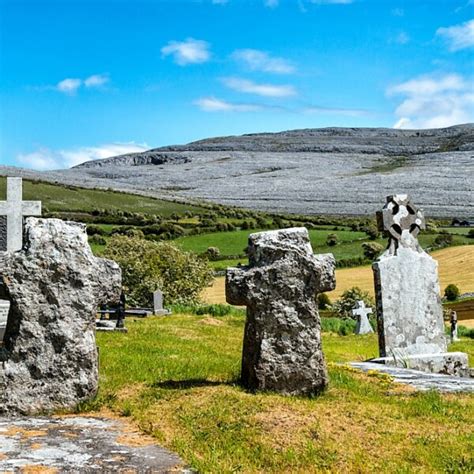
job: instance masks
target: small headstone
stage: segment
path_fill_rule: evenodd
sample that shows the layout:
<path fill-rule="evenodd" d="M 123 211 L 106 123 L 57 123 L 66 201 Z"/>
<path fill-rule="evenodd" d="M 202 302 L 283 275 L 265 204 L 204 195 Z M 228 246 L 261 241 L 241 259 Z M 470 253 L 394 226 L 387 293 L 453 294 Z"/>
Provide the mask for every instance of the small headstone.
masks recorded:
<path fill-rule="evenodd" d="M 5 331 L 7 323 L 10 306 L 10 302 L 6 300 L 0 300 L 0 344 L 3 340 L 3 338 Z"/>
<path fill-rule="evenodd" d="M 22 178 L 14 177 L 7 177 L 7 201 L 0 201 L 0 216 L 6 216 L 6 230 L 5 227 L 5 220 L 2 220 L 0 227 L 0 251 L 17 251 L 22 248 L 23 240 L 23 216 L 41 216 L 41 202 L 37 201 L 22 201 Z"/>
<path fill-rule="evenodd" d="M 368 314 L 372 314 L 372 308 L 366 307 L 364 301 L 357 301 L 357 306 L 352 310 L 352 314 L 357 317 L 357 325 L 355 330 L 355 334 L 359 335 L 373 333 L 374 331 L 372 327 L 368 318 Z"/>
<path fill-rule="evenodd" d="M 245 327 L 242 362 L 242 385 L 251 390 L 271 390 L 286 395 L 310 395 L 319 393 L 326 387 L 328 380 L 326 366 L 321 345 L 321 330 L 316 298 L 318 293 L 335 289 L 335 261 L 332 254 L 314 255 L 310 243 L 307 228 L 294 228 L 282 230 L 250 234 L 248 247 L 249 267 L 227 268 L 226 281 L 226 296 L 228 304 L 247 305 L 247 318 Z"/>
<path fill-rule="evenodd" d="M 380 229 L 389 235 L 389 245 L 387 250 L 373 265 L 378 321 L 380 361 L 387 363 L 418 370 L 456 375 L 465 375 L 468 371 L 467 355 L 459 352 L 446 353 L 447 348 L 438 279 L 437 262 L 420 247 L 416 236 L 424 226 L 424 218 L 422 212 L 415 207 L 407 195 L 388 196 L 384 210 L 377 214 Z"/>
<path fill-rule="evenodd" d="M 167 315 L 171 314 L 169 310 L 163 308 L 163 293 L 162 291 L 158 289 L 153 294 L 153 314 L 156 315 Z"/>
<path fill-rule="evenodd" d="M 451 342 L 454 342 L 459 341 L 458 332 L 458 320 L 456 311 L 452 310 L 450 316 L 450 332 Z"/>

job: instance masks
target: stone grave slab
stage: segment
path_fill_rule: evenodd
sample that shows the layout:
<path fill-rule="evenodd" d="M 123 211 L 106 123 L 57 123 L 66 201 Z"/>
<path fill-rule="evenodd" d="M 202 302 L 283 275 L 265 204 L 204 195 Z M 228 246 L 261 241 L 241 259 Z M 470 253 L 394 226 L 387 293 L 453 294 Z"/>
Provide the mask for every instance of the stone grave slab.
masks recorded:
<path fill-rule="evenodd" d="M 153 439 L 141 434 L 122 420 L 114 419 L 78 416 L 69 417 L 0 418 L 0 472 L 72 472 L 76 473 L 97 472 L 152 473 L 191 472 L 185 468 L 181 459 L 175 454 L 156 445 Z"/>
<path fill-rule="evenodd" d="M 3 340 L 3 338 L 6 328 L 8 317 L 10 306 L 10 302 L 7 300 L 0 300 L 0 344 Z"/>

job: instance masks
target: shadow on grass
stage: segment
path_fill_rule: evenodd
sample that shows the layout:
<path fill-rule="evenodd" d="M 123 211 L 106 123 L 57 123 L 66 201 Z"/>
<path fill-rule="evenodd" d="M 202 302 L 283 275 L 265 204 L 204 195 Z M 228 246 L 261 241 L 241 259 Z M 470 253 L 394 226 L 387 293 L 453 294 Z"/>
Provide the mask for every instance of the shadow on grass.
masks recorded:
<path fill-rule="evenodd" d="M 238 379 L 226 381 L 212 381 L 204 379 L 190 379 L 188 380 L 169 380 L 160 382 L 156 382 L 151 385 L 151 387 L 155 388 L 172 389 L 176 390 L 203 387 L 207 387 L 224 385 L 231 386 L 239 385 L 239 381 Z"/>

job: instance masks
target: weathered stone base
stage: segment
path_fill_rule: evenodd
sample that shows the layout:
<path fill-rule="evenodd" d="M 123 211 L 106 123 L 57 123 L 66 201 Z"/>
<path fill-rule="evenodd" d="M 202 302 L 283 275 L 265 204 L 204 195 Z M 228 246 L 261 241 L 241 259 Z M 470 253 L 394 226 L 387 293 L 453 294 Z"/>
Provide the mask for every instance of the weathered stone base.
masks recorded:
<path fill-rule="evenodd" d="M 463 392 L 474 393 L 474 378 L 460 377 L 456 377 L 448 375 L 428 373 L 410 369 L 393 367 L 368 361 L 369 362 L 353 362 L 349 365 L 365 372 L 374 371 L 387 374 L 393 377 L 393 382 L 407 385 L 418 391 L 426 391 L 433 390 L 446 393 L 458 393 Z"/>
<path fill-rule="evenodd" d="M 435 354 L 420 354 L 401 357 L 383 357 L 371 359 L 370 362 L 396 367 L 416 370 L 424 372 L 449 375 L 461 377 L 470 377 L 470 372 L 467 354 L 460 352 L 446 352 Z"/>

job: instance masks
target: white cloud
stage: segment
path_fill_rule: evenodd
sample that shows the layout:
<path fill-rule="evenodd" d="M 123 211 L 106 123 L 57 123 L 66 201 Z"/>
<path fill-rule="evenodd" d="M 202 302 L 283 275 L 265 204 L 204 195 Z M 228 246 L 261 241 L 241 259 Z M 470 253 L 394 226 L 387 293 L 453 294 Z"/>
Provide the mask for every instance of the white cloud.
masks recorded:
<path fill-rule="evenodd" d="M 46 170 L 68 168 L 90 160 L 107 158 L 123 154 L 146 151 L 150 148 L 145 144 L 137 144 L 133 142 L 128 143 L 113 143 L 92 147 L 80 147 L 67 150 L 53 150 L 46 148 L 41 148 L 35 152 L 23 154 L 19 154 L 16 159 L 19 164 L 37 170 Z"/>
<path fill-rule="evenodd" d="M 395 41 L 396 43 L 401 44 L 403 45 L 408 43 L 410 41 L 410 37 L 409 36 L 406 32 L 402 31 L 396 36 Z"/>
<path fill-rule="evenodd" d="M 195 64 L 207 62 L 210 58 L 211 54 L 209 49 L 210 45 L 205 41 L 189 38 L 181 42 L 175 41 L 171 41 L 161 49 L 161 53 L 165 56 L 172 55 L 175 63 L 181 66 L 184 66 L 190 64 Z"/>
<path fill-rule="evenodd" d="M 396 128 L 439 128 L 474 121 L 474 88 L 471 81 L 467 80 L 458 74 L 447 74 L 442 76 L 438 75 L 421 76 L 389 88 L 386 93 L 390 96 L 400 95 L 405 97 L 395 110 L 395 114 L 398 118 L 394 126 Z"/>
<path fill-rule="evenodd" d="M 313 114 L 320 114 L 341 115 L 355 117 L 361 117 L 370 115 L 370 112 L 368 110 L 360 109 L 343 108 L 314 106 L 309 106 L 303 110 L 304 113 Z"/>
<path fill-rule="evenodd" d="M 97 75 L 92 75 L 85 79 L 84 82 L 85 87 L 91 88 L 96 87 L 100 87 L 108 83 L 109 79 L 108 75 L 102 74 L 95 74 Z"/>
<path fill-rule="evenodd" d="M 279 4 L 279 0 L 264 0 L 264 5 L 269 8 L 276 8 Z"/>
<path fill-rule="evenodd" d="M 242 50 L 237 50 L 232 54 L 232 58 L 242 63 L 251 70 L 256 70 L 266 72 L 282 74 L 289 74 L 295 72 L 295 67 L 289 62 L 283 58 L 270 56 L 267 52 L 254 49 L 240 49 Z"/>
<path fill-rule="evenodd" d="M 75 95 L 79 89 L 83 87 L 90 88 L 99 88 L 109 82 L 109 76 L 105 74 L 95 74 L 97 75 L 92 75 L 84 79 L 78 78 L 67 78 L 62 80 L 55 85 L 57 86 L 52 86 L 40 87 L 39 90 L 48 90 L 54 89 L 60 92 L 70 95 Z"/>
<path fill-rule="evenodd" d="M 259 84 L 249 80 L 232 77 L 224 78 L 221 81 L 228 87 L 236 91 L 245 93 L 254 94 L 267 97 L 287 97 L 296 95 L 296 89 L 290 85 Z"/>
<path fill-rule="evenodd" d="M 67 78 L 57 83 L 56 88 L 57 90 L 66 94 L 73 95 L 74 95 L 82 84 L 82 80 L 77 78 Z"/>
<path fill-rule="evenodd" d="M 442 27 L 437 29 L 436 35 L 444 39 L 448 46 L 449 50 L 454 52 L 460 50 L 472 47 L 474 46 L 474 19 L 461 24 L 449 27 Z"/>
<path fill-rule="evenodd" d="M 257 111 L 262 109 L 262 107 L 256 104 L 235 103 L 226 101 L 212 97 L 207 97 L 196 100 L 193 104 L 197 106 L 202 110 L 208 112 L 248 112 Z"/>

